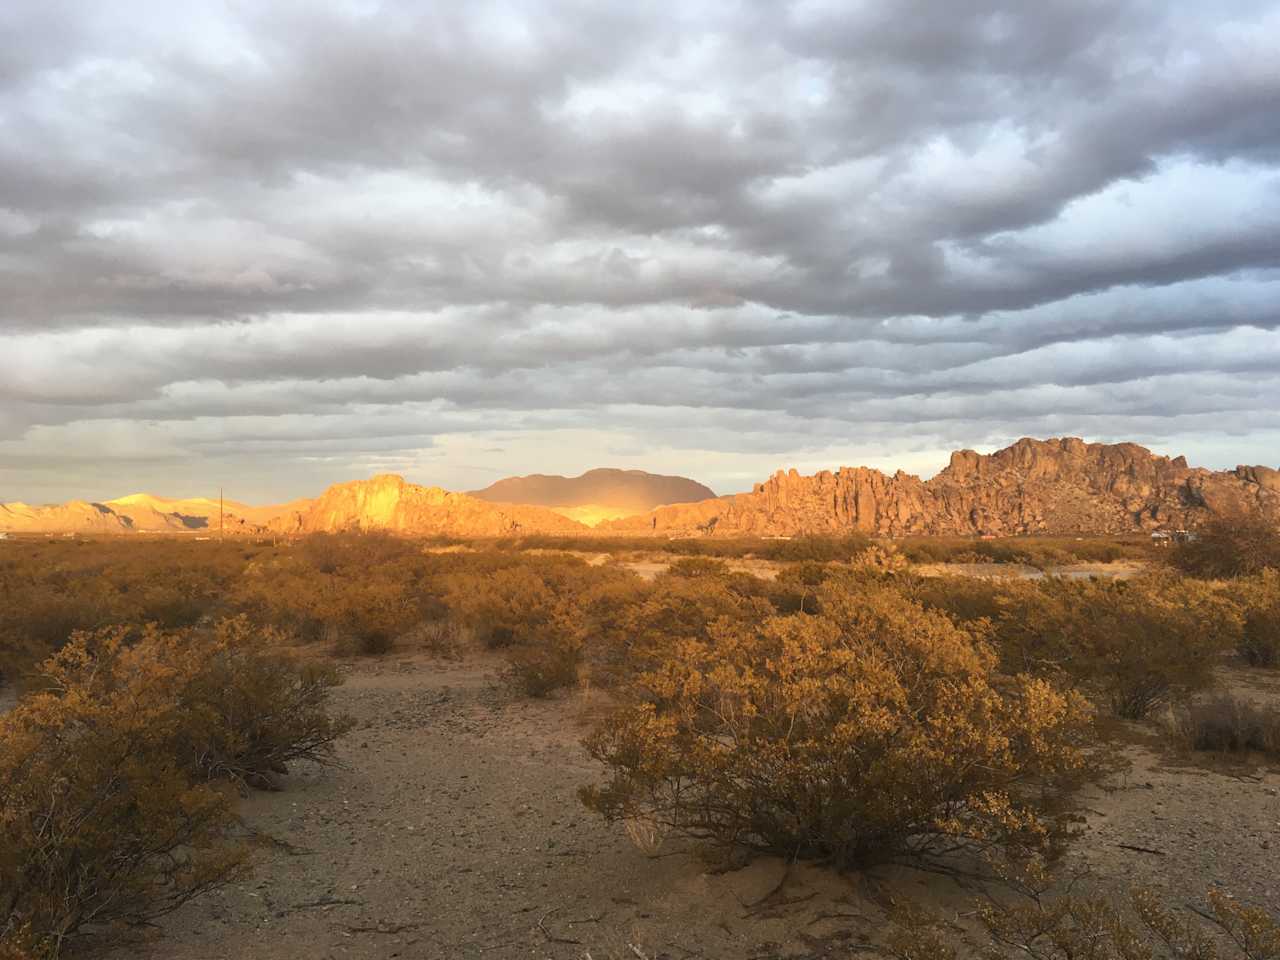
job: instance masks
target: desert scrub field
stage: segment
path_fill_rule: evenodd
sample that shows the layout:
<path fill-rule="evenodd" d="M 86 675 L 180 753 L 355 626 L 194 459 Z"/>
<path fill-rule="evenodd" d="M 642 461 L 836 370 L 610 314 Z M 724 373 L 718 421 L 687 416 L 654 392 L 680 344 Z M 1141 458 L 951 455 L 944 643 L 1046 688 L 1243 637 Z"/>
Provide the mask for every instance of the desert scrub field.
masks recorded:
<path fill-rule="evenodd" d="M 23 695 L 0 721 L 0 938 L 15 957 L 102 948 L 198 897 L 217 899 L 244 880 L 252 851 L 238 813 L 246 790 L 288 788 L 290 769 L 312 769 L 341 753 L 353 772 L 374 759 L 341 744 L 351 724 L 332 707 L 343 674 L 361 681 L 378 663 L 405 659 L 427 673 L 482 663 L 498 677 L 503 703 L 590 704 L 590 724 L 573 736 L 579 783 L 566 785 L 561 817 L 587 816 L 654 849 L 690 842 L 716 863 L 757 856 L 844 874 L 898 865 L 976 879 L 1035 897 L 973 929 L 1007 946 L 1028 937 L 1065 958 L 1074 937 L 1105 929 L 1110 957 L 1174 928 L 1168 904 L 1115 900 L 1114 891 L 1070 899 L 1025 878 L 1052 877 L 1078 847 L 1092 789 L 1124 767 L 1122 754 L 1141 731 L 1185 759 L 1201 755 L 1266 766 L 1277 758 L 1275 703 L 1223 691 L 1222 677 L 1275 675 L 1280 575 L 1253 562 L 1226 576 L 1183 555 L 1130 581 L 917 577 L 905 550 L 853 540 L 776 541 L 777 577 L 765 580 L 732 565 L 748 553 L 672 550 L 667 569 L 645 580 L 620 559 L 579 557 L 548 544 L 426 544 L 373 535 L 325 535 L 284 543 L 10 541 L 0 553 L 2 681 Z M 1197 920 L 1252 956 L 1271 928 L 1229 903 Z M 922 920 L 901 928 L 900 950 L 932 950 L 938 923 Z M 1264 537 L 1254 539 L 1249 554 L 1266 557 Z"/>

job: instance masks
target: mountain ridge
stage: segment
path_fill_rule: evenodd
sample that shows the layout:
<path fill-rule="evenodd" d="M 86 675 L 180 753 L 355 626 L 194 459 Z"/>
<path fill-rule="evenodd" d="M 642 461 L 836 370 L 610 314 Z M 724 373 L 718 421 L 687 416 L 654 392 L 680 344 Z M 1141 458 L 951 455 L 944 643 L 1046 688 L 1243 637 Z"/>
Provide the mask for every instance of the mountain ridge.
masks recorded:
<path fill-rule="evenodd" d="M 1190 527 L 1213 513 L 1249 511 L 1280 519 L 1280 470 L 1255 464 L 1217 471 L 1189 466 L 1185 458 L 1158 455 L 1135 443 L 1100 444 L 1069 437 L 1040 440 L 1027 438 L 987 455 L 966 449 L 953 452 L 946 466 L 928 481 L 902 471 L 889 474 L 868 467 L 844 467 L 803 477 L 797 470 L 780 470 L 745 493 L 665 505 L 621 518 L 574 512 L 605 505 L 558 507 L 500 501 L 413 484 L 392 473 L 332 485 L 317 498 L 264 508 L 224 501 L 226 533 L 254 535 L 378 529 L 400 534 L 490 537 L 534 534 L 668 536 L 786 536 L 859 532 L 881 536 L 928 535 L 1111 534 Z M 208 498 L 170 499 L 143 493 L 103 502 L 76 501 L 39 507 L 18 502 L 0 503 L 0 531 L 35 533 L 215 533 L 219 502 Z"/>
<path fill-rule="evenodd" d="M 933 535 L 1108 534 L 1188 527 L 1207 514 L 1225 511 L 1258 511 L 1273 517 L 1280 517 L 1280 471 L 1264 466 L 1240 466 L 1231 472 L 1189 467 L 1184 457 L 1164 457 L 1134 443 L 1093 444 L 1071 437 L 1042 440 L 1026 438 L 988 455 L 965 449 L 953 452 L 946 467 L 927 481 L 899 470 L 891 475 L 866 467 L 845 467 L 804 477 L 794 470 L 779 471 L 747 493 L 686 505 L 659 508 L 648 515 L 603 523 L 600 528 L 616 533 L 648 533 L 675 536 L 706 534 L 766 536 L 850 532 L 892 536 Z"/>

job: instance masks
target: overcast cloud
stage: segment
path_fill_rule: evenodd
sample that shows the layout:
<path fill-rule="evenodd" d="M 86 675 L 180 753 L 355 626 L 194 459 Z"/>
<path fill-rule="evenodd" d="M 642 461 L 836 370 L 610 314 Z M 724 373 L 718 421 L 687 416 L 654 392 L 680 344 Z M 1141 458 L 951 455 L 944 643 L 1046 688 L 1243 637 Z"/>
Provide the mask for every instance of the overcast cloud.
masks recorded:
<path fill-rule="evenodd" d="M 992 449 L 1024 435 L 1136 441 L 1211 467 L 1280 462 L 1280 0 L 1122 0 L 623 3 L 123 2 L 10 1 L 0 5 L 0 500 L 103 498 L 142 489 L 189 496 L 223 485 L 234 498 L 259 502 L 315 493 L 328 483 L 386 470 L 460 490 L 506 475 L 620 466 L 687 474 L 729 493 L 782 468 L 863 464 L 933 474 L 953 447 Z"/>

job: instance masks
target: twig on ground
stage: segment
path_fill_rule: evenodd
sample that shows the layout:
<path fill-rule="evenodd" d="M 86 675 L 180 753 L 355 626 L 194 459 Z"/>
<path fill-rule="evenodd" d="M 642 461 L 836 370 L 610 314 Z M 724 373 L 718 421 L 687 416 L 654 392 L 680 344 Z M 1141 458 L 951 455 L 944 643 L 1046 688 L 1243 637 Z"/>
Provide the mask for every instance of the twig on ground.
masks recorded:
<path fill-rule="evenodd" d="M 363 901 L 353 899 L 326 897 L 317 900 L 298 903 L 291 906 L 291 910 L 299 910 L 338 905 L 364 905 Z"/>
<path fill-rule="evenodd" d="M 251 826 L 241 817 L 237 817 L 238 824 L 247 834 L 250 841 L 259 845 L 279 850 L 291 856 L 307 856 L 316 855 L 316 851 L 301 847 L 262 831 L 257 830 Z"/>
<path fill-rule="evenodd" d="M 705 956 L 701 951 L 688 948 L 673 942 L 668 942 L 668 946 L 672 948 L 681 951 L 686 957 L 701 957 Z"/>
<path fill-rule="evenodd" d="M 854 912 L 824 912 L 818 914 L 811 919 L 806 925 L 810 925 L 823 920 L 834 919 L 854 919 L 866 921 L 868 919 L 865 915 Z"/>
<path fill-rule="evenodd" d="M 1166 852 L 1161 850 L 1140 846 L 1121 843 L 1123 844 L 1116 844 L 1116 848 L 1159 856 L 1167 856 Z"/>
<path fill-rule="evenodd" d="M 817 896 L 819 892 L 815 891 L 803 896 L 788 898 L 771 903 L 763 903 L 757 900 L 757 905 L 742 915 L 742 920 L 765 913 L 769 911 L 811 900 Z"/>
<path fill-rule="evenodd" d="M 549 942 L 576 945 L 581 945 L 581 941 L 577 939 L 562 937 L 552 933 L 545 925 L 546 919 L 561 908 L 554 908 L 544 913 L 537 923 L 537 926 L 540 931 Z"/>
<path fill-rule="evenodd" d="M 1192 903 L 1183 904 L 1187 909 L 1201 917 L 1215 924 L 1219 923 L 1218 918 L 1211 914 L 1199 908 Z"/>
<path fill-rule="evenodd" d="M 342 928 L 353 933 L 374 933 L 388 935 L 392 935 L 409 930 L 417 929 L 425 925 L 420 922 L 394 924 L 389 926 L 380 924 L 374 925 L 353 925 L 341 924 Z"/>

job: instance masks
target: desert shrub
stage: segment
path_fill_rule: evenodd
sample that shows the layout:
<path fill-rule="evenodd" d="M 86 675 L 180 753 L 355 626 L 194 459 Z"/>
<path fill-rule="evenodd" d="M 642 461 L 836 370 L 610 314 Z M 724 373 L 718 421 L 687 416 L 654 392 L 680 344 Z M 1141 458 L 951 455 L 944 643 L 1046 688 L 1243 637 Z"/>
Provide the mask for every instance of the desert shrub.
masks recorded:
<path fill-rule="evenodd" d="M 773 603 L 761 592 L 753 591 L 741 578 L 728 576 L 683 577 L 665 573 L 633 597 L 634 601 L 612 611 L 609 617 L 601 617 L 598 611 L 589 625 L 593 641 L 591 651 L 597 662 L 597 671 L 606 682 L 616 682 L 636 673 L 651 669 L 669 655 L 669 651 L 684 639 L 708 640 L 711 625 L 723 620 L 742 623 L 759 622 L 773 613 Z M 752 580 L 755 585 L 763 587 L 762 581 Z"/>
<path fill-rule="evenodd" d="M 1232 595 L 1242 604 L 1243 618 L 1240 646 L 1240 654 L 1251 666 L 1272 667 L 1280 666 L 1280 569 L 1267 569 L 1251 578 L 1232 584 Z"/>
<path fill-rule="evenodd" d="M 582 789 L 584 803 L 611 819 L 644 818 L 688 836 L 792 856 L 830 858 L 843 865 L 905 860 L 936 863 L 961 850 L 1050 847 L 1064 835 L 1061 802 L 1089 766 L 1090 716 L 1084 699 L 1037 678 L 999 676 L 993 651 L 947 617 L 921 609 L 889 585 L 829 583 L 821 589 L 821 614 L 773 617 L 760 622 L 717 621 L 700 636 L 671 642 L 652 669 L 638 678 L 635 698 L 588 739 L 589 752 L 610 769 L 605 785 Z"/>
<path fill-rule="evenodd" d="M 959 622 L 970 623 L 982 620 L 993 621 L 999 617 L 1001 611 L 1000 600 L 1006 589 L 1005 585 L 993 580 L 975 577 L 957 576 L 941 576 L 937 577 L 914 577 L 906 582 L 905 589 L 911 597 L 927 609 L 935 609 L 946 613 Z"/>
<path fill-rule="evenodd" d="M 1209 911 L 1196 910 L 1199 920 L 1169 906 L 1165 897 L 1153 890 L 1133 887 L 1124 897 L 1069 894 L 1051 897 L 1035 894 L 1013 903 L 989 899 L 974 905 L 985 943 L 980 955 L 996 960 L 1028 957 L 1046 960 L 1215 960 L 1222 956 L 1251 960 L 1276 960 L 1280 955 L 1280 924 L 1264 910 L 1241 903 L 1219 890 L 1208 891 Z M 886 945 L 888 954 L 900 960 L 953 960 L 960 955 L 953 932 L 942 918 L 914 906 L 899 905 Z"/>
<path fill-rule="evenodd" d="M 322 574 L 357 574 L 419 555 L 420 547 L 414 541 L 379 531 L 348 532 L 311 534 L 299 541 L 297 551 L 301 560 Z"/>
<path fill-rule="evenodd" d="M 461 574 L 448 579 L 445 602 L 455 620 L 472 631 L 480 642 L 493 649 L 519 644 L 533 644 L 547 639 L 564 617 L 564 603 L 555 578 L 531 565 L 501 569 L 485 574 Z"/>
<path fill-rule="evenodd" d="M 776 612 L 782 614 L 815 611 L 818 588 L 831 576 L 835 569 L 833 565 L 809 561 L 789 565 L 780 571 L 774 581 L 772 600 Z"/>
<path fill-rule="evenodd" d="M 97 689 L 84 643 L 72 642 L 51 669 L 68 675 L 69 684 L 56 692 L 31 694 L 0 720 L 0 931 L 16 939 L 21 931 L 37 956 L 56 957 L 69 942 L 100 928 L 149 922 L 201 893 L 239 875 L 245 852 L 223 842 L 233 819 L 228 796 L 208 784 L 193 782 L 168 752 L 167 732 L 174 720 L 174 704 L 157 677 L 142 676 L 109 692 Z"/>
<path fill-rule="evenodd" d="M 910 538 L 901 543 L 900 550 L 914 563 L 953 563 L 976 562 L 1017 563 L 1043 568 L 1075 562 L 1107 563 L 1125 559 L 1149 559 L 1153 551 L 1146 538 L 1109 538 L 1020 536 L 986 540 L 969 537 L 948 537 Z"/>
<path fill-rule="evenodd" d="M 683 557 L 672 562 L 667 571 L 670 576 L 691 578 L 698 577 L 723 577 L 729 575 L 729 568 L 724 560 L 706 557 Z"/>
<path fill-rule="evenodd" d="M 14 682 L 66 643 L 72 632 L 120 624 L 137 626 L 150 621 L 171 628 L 192 625 L 221 611 L 229 585 L 241 575 L 246 562 L 243 550 L 232 545 L 178 541 L 61 542 L 27 541 L 7 549 L 0 573 L 0 682 Z"/>
<path fill-rule="evenodd" d="M 763 559 L 782 562 L 848 562 L 872 546 L 874 542 L 865 535 L 851 534 L 838 537 L 810 536 L 798 537 L 787 540 L 768 540 L 761 543 L 754 552 Z"/>
<path fill-rule="evenodd" d="M 443 602 L 452 621 L 490 648 L 500 650 L 508 662 L 507 676 L 522 693 L 545 697 L 556 690 L 574 684 L 590 665 L 603 680 L 614 658 L 606 651 L 607 641 L 623 632 L 630 607 L 649 592 L 646 585 L 630 571 L 615 567 L 595 567 L 571 557 L 509 555 L 499 563 L 482 555 L 460 570 L 442 576 Z M 586 656 L 588 641 L 592 641 L 589 666 Z"/>
<path fill-rule="evenodd" d="M 503 652 L 508 663 L 507 678 L 520 692 L 535 698 L 547 697 L 559 690 L 573 686 L 578 682 L 582 650 L 581 640 L 575 635 L 559 635 L 542 644 L 524 644 L 508 647 Z"/>
<path fill-rule="evenodd" d="M 1177 577 L 1155 576 L 1123 581 L 1050 579 L 1008 584 L 999 600 L 1000 613 L 993 627 L 1006 669 L 1045 675 L 1064 674 L 1106 704 L 1117 717 L 1140 720 L 1162 705 L 1210 687 L 1213 681 L 1213 667 L 1223 653 L 1239 644 L 1240 616 L 1237 606 L 1206 583 Z"/>
<path fill-rule="evenodd" d="M 1258 514 L 1230 511 L 1225 511 L 1212 516 L 1196 528 L 1194 538 L 1175 545 L 1168 555 L 1169 562 L 1177 569 L 1188 575 L 1205 578 L 1229 578 L 1254 574 L 1268 568 L 1280 570 L 1280 526 L 1275 519 Z"/>
<path fill-rule="evenodd" d="M 340 556 L 342 563 L 320 562 L 329 572 L 322 571 L 304 552 L 275 558 L 269 562 L 251 566 L 233 590 L 232 605 L 255 621 L 282 628 L 305 642 L 336 636 L 336 652 L 342 655 L 377 655 L 389 651 L 396 640 L 429 616 L 434 598 L 422 586 L 425 570 L 413 557 L 395 553 L 384 565 L 347 565 L 349 558 L 361 554 L 334 553 L 342 547 L 326 543 L 323 547 L 311 546 L 323 551 L 323 557 Z M 362 537 L 352 537 L 359 544 Z"/>
<path fill-rule="evenodd" d="M 1231 696 L 1220 696 L 1204 701 L 1180 705 L 1173 712 L 1172 729 L 1177 739 L 1188 749 L 1227 753 L 1253 753 L 1280 754 L 1280 712 L 1273 708 L 1264 708 Z"/>
<path fill-rule="evenodd" d="M 227 839 L 234 817 L 230 784 L 267 786 L 293 760 L 330 761 L 333 742 L 350 724 L 328 715 L 326 700 L 337 679 L 331 669 L 299 665 L 273 649 L 272 639 L 241 619 L 219 623 L 214 629 L 163 632 L 152 625 L 139 632 L 116 626 L 76 635 L 40 669 L 42 685 L 0 718 L 0 939 L 39 958 L 57 956 L 68 943 L 111 928 L 146 923 L 242 873 L 247 851 Z"/>
<path fill-rule="evenodd" d="M 348 720 L 328 715 L 329 692 L 342 681 L 331 666 L 297 662 L 280 648 L 282 637 L 239 618 L 219 622 L 213 629 L 163 632 L 150 625 L 135 637 L 125 628 L 106 628 L 91 634 L 77 634 L 64 650 L 41 667 L 42 688 L 65 700 L 73 695 L 108 700 L 122 696 L 148 697 L 157 704 L 149 749 L 195 780 L 227 779 L 256 786 L 266 786 L 294 760 L 330 761 L 335 740 L 351 726 Z"/>
<path fill-rule="evenodd" d="M 339 652 L 344 654 L 377 655 L 387 653 L 397 639 L 422 621 L 422 614 L 415 594 L 410 592 L 402 582 L 386 574 L 370 573 L 363 579 L 335 584 L 322 608 L 324 619 L 340 630 Z"/>
<path fill-rule="evenodd" d="M 452 660 L 460 657 L 465 644 L 464 631 L 452 619 L 428 619 L 421 623 L 412 638 L 424 649 L 435 656 Z"/>

